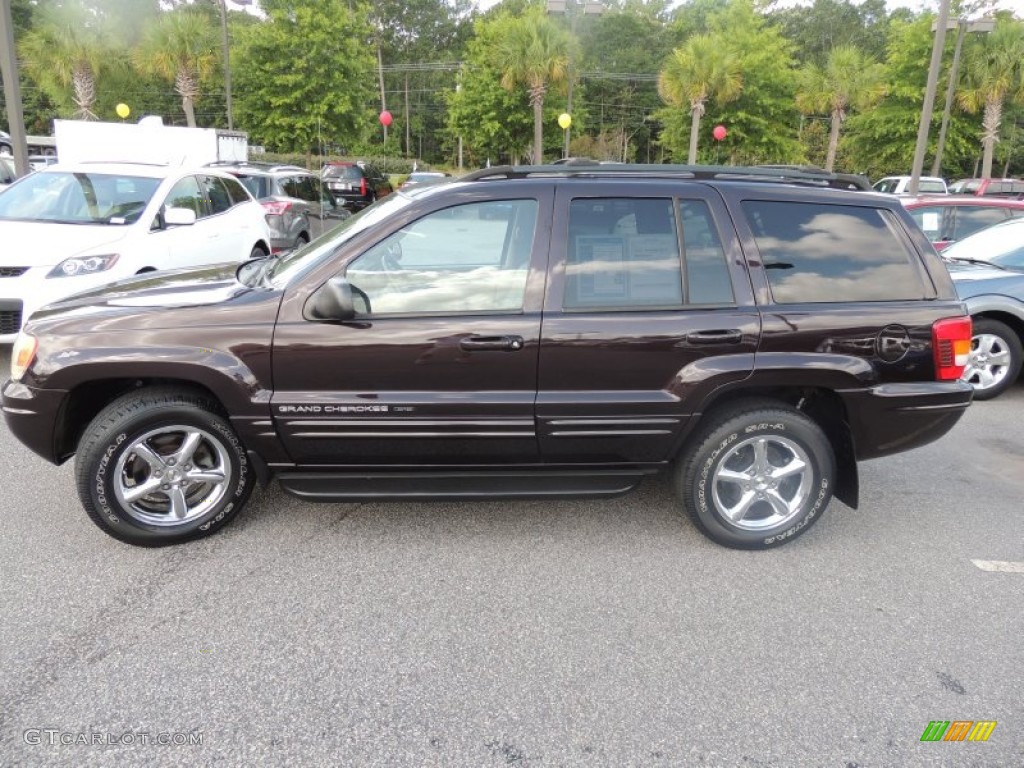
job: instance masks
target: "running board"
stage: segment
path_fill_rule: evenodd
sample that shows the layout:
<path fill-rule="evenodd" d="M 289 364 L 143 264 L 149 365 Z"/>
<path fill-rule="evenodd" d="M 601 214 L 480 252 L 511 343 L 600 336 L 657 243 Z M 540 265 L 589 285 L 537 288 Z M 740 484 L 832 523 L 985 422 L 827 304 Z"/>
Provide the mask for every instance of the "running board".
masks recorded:
<path fill-rule="evenodd" d="M 304 500 L 330 502 L 521 499 L 586 498 L 615 497 L 632 491 L 650 471 L 636 470 L 611 470 L 598 472 L 544 471 L 394 473 L 378 472 L 302 472 L 282 473 L 277 476 L 281 486 L 288 493 Z"/>

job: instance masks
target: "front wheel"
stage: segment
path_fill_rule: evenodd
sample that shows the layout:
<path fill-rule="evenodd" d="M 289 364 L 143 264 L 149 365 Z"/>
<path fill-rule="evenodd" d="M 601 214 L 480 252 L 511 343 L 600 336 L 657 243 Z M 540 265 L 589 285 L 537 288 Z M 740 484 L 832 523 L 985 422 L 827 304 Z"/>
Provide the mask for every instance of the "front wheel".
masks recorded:
<path fill-rule="evenodd" d="M 720 417 L 705 428 L 692 443 L 692 447 L 679 463 L 676 479 L 677 491 L 686 510 L 706 536 L 724 546 L 743 549 L 763 549 L 778 546 L 799 536 L 821 517 L 832 496 L 835 473 L 835 460 L 831 445 L 819 426 L 804 414 L 780 404 L 736 409 Z"/>
<path fill-rule="evenodd" d="M 1021 371 L 1023 354 L 1021 341 L 1017 334 L 1008 326 L 1000 321 L 986 318 L 974 319 L 971 347 L 968 363 L 961 378 L 965 382 L 970 383 L 974 389 L 974 399 L 979 400 L 991 399 L 1001 394 L 1016 381 Z"/>
<path fill-rule="evenodd" d="M 219 529 L 237 514 L 252 491 L 252 476 L 245 450 L 227 421 L 218 414 L 216 404 L 199 394 L 175 387 L 135 391 L 115 400 L 96 416 L 84 432 L 76 460 L 76 476 L 79 498 L 93 522 L 115 539 L 141 546 L 161 546 L 203 537 Z"/>

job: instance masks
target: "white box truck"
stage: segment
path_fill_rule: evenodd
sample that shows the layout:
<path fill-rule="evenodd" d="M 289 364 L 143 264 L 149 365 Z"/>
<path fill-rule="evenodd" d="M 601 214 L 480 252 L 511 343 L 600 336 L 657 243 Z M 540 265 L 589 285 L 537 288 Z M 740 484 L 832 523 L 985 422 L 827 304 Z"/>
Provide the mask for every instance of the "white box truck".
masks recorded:
<path fill-rule="evenodd" d="M 58 159 L 62 163 L 91 162 L 128 162 L 200 166 L 215 162 L 246 162 L 248 152 L 247 133 L 208 128 L 194 128 L 165 126 L 160 118 L 146 117 L 136 123 L 120 123 L 66 120 L 54 120 L 54 129 Z"/>

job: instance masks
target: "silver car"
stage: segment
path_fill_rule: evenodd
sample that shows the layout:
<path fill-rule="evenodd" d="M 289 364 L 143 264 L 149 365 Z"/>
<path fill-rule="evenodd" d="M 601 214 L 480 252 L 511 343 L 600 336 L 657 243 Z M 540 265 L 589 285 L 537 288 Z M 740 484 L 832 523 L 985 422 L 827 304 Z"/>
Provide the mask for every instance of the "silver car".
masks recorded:
<path fill-rule="evenodd" d="M 342 220 L 351 216 L 351 212 L 344 208 L 322 184 L 318 176 L 299 166 L 252 163 L 214 164 L 219 168 L 235 176 L 264 207 L 271 232 L 273 254 L 280 254 L 302 246 Z"/>
<path fill-rule="evenodd" d="M 10 157 L 4 156 L 0 156 L 0 189 L 4 188 L 13 182 L 17 178 L 13 161 Z"/>

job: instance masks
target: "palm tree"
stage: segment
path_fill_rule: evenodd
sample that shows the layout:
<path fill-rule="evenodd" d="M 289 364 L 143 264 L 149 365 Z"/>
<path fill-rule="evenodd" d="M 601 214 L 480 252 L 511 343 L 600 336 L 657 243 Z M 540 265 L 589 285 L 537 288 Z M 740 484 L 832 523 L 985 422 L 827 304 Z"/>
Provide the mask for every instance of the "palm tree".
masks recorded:
<path fill-rule="evenodd" d="M 194 106 L 202 79 L 210 74 L 217 61 L 216 50 L 217 44 L 210 15 L 186 6 L 174 11 L 162 13 L 146 30 L 142 42 L 134 54 L 135 65 L 143 73 L 155 75 L 174 82 L 175 91 L 182 97 L 182 104 L 189 127 L 196 127 Z"/>
<path fill-rule="evenodd" d="M 1007 98 L 1019 102 L 1024 96 L 1022 77 L 1022 60 L 1024 56 L 1024 24 L 1010 19 L 1000 19 L 992 33 L 983 41 L 969 49 L 965 58 L 965 88 L 958 93 L 958 101 L 968 112 L 975 113 L 982 107 L 984 111 L 982 123 L 983 157 L 982 178 L 991 178 L 994 146 L 998 140 L 1003 106 Z"/>
<path fill-rule="evenodd" d="M 691 36 L 682 47 L 673 50 L 658 76 L 658 91 L 662 98 L 672 106 L 689 108 L 691 115 L 691 127 L 688 164 L 696 164 L 700 121 L 705 111 L 707 102 L 712 99 L 719 103 L 725 103 L 738 97 L 742 89 L 742 73 L 739 59 L 721 38 L 705 34 Z"/>
<path fill-rule="evenodd" d="M 519 18 L 509 19 L 506 33 L 501 37 L 494 55 L 494 61 L 501 76 L 501 85 L 510 92 L 521 84 L 527 87 L 534 118 L 534 163 L 543 164 L 543 106 L 545 97 L 550 85 L 564 80 L 567 76 L 569 57 L 574 41 L 566 32 L 547 17 L 541 9 L 533 9 Z"/>
<path fill-rule="evenodd" d="M 799 83 L 796 99 L 798 108 L 805 114 L 829 112 L 831 119 L 830 134 L 825 169 L 831 172 L 834 167 L 841 127 L 850 109 L 859 110 L 867 109 L 877 103 L 885 95 L 885 84 L 881 65 L 875 62 L 854 46 L 846 45 L 832 48 L 824 67 L 810 62 L 799 74 Z"/>
<path fill-rule="evenodd" d="M 99 119 L 92 110 L 96 97 L 96 79 L 108 56 L 99 33 L 85 14 L 75 14 L 75 6 L 68 6 L 61 15 L 44 11 L 42 19 L 24 38 L 18 48 L 26 70 L 41 86 L 57 95 L 70 87 L 73 101 L 76 106 L 75 117 L 87 120 Z"/>

